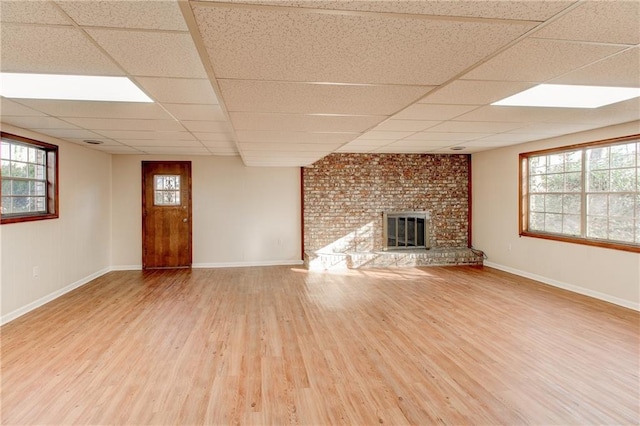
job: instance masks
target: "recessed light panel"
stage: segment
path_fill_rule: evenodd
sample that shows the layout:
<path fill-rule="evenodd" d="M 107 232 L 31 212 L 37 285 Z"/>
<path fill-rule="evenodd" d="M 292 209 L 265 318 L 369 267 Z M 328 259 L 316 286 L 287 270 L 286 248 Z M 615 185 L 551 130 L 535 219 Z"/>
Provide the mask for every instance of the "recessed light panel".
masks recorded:
<path fill-rule="evenodd" d="M 0 95 L 7 98 L 70 100 L 99 101 L 142 102 L 149 103 L 153 101 L 126 77 L 65 75 L 17 73 L 0 73 Z"/>
<path fill-rule="evenodd" d="M 542 84 L 496 102 L 490 105 L 505 106 L 555 107 L 562 108 L 595 108 L 619 102 L 640 96 L 640 88 L 594 86 Z"/>

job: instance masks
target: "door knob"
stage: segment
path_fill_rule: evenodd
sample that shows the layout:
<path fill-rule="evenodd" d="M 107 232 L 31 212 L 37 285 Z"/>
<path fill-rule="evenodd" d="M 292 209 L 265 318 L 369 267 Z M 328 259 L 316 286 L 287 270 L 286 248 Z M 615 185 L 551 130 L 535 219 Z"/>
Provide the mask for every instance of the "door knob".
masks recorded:
<path fill-rule="evenodd" d="M 185 218 L 184 217 L 183 222 L 187 222 L 188 220 L 189 219 Z"/>

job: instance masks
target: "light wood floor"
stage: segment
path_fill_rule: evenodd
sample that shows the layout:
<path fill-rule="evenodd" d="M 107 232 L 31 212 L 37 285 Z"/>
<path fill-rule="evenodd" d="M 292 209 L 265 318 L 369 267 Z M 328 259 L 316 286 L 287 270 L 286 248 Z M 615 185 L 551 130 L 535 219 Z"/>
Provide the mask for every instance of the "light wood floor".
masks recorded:
<path fill-rule="evenodd" d="M 2 424 L 317 424 L 421 424 L 639 424 L 639 389 L 640 314 L 487 268 L 469 267 L 363 270 L 342 274 L 314 273 L 291 267 L 257 268 L 139 272 L 113 272 L 3 327 L 1 377 Z"/>

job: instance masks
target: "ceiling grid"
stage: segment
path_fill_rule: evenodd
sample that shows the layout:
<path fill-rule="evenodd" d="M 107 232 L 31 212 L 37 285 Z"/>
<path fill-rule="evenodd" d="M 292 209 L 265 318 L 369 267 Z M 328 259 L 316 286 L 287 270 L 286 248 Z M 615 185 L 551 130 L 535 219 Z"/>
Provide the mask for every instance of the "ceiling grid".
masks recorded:
<path fill-rule="evenodd" d="M 471 153 L 640 119 L 640 102 L 637 98 L 593 110 L 495 106 L 491 103 L 542 83 L 640 87 L 640 3 L 636 1 L 474 1 L 236 0 L 82 1 L 72 0 L 0 1 L 1 71 L 10 72 L 128 76 L 156 102 L 151 104 L 1 98 L 1 122 L 84 145 L 86 138 L 103 142 L 89 147 L 115 154 L 240 155 L 247 166 L 306 166 L 333 152 L 452 153 L 451 149 L 465 147 L 455 153 Z"/>

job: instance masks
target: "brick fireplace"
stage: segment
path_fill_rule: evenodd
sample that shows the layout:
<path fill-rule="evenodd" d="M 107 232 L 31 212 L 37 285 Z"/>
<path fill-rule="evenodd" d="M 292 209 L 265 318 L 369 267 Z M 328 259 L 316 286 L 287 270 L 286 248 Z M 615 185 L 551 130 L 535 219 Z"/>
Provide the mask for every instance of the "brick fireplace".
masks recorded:
<path fill-rule="evenodd" d="M 383 212 L 429 212 L 428 231 L 429 240 L 425 245 L 435 252 L 450 249 L 465 249 L 469 246 L 470 210 L 469 201 L 470 155 L 403 154 L 332 154 L 302 170 L 303 197 L 304 243 L 305 261 L 321 254 L 340 256 L 346 254 L 366 254 L 382 252 L 385 247 L 383 217 Z"/>

